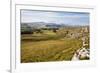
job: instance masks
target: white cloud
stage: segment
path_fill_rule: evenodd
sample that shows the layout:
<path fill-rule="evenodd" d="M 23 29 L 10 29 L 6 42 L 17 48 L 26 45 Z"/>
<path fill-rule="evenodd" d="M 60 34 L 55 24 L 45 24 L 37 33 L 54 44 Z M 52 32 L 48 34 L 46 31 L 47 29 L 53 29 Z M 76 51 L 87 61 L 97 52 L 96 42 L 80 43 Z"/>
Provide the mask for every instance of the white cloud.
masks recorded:
<path fill-rule="evenodd" d="M 21 13 L 21 22 L 49 22 L 53 23 L 51 22 L 56 23 L 64 23 L 68 24 L 66 23 L 75 24 L 73 23 L 79 24 L 77 23 L 81 24 L 85 23 L 83 24 L 87 23 L 88 25 L 89 21 L 89 14 L 87 13 L 83 13 L 69 12 L 55 12 L 41 11 L 34 11 L 26 10 L 22 10 Z"/>

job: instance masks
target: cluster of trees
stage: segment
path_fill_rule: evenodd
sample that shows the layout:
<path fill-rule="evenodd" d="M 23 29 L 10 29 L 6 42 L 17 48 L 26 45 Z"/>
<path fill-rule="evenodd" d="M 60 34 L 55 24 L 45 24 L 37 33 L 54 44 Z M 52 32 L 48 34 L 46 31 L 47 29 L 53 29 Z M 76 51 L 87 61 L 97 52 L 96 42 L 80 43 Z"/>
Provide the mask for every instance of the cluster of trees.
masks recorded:
<path fill-rule="evenodd" d="M 60 29 L 58 28 L 36 28 L 29 26 L 26 24 L 22 26 L 21 27 L 21 34 L 30 34 L 39 33 L 43 33 L 43 30 L 50 30 L 51 32 L 51 29 L 54 33 L 58 32 L 56 31 Z"/>
<path fill-rule="evenodd" d="M 32 28 L 30 26 L 26 25 L 22 26 L 21 27 L 21 34 L 32 34 L 33 32 Z"/>

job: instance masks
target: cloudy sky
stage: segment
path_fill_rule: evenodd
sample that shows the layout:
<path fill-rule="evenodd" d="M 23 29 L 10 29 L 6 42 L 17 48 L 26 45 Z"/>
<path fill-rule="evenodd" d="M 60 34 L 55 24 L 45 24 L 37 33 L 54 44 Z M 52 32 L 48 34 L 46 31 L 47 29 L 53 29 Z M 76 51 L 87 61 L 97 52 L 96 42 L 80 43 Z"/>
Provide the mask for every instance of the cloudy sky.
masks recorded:
<path fill-rule="evenodd" d="M 34 11 L 30 10 L 21 10 L 21 22 L 25 22 L 23 23 L 27 22 L 25 23 L 36 22 L 43 22 L 50 23 L 54 23 L 61 24 L 59 23 L 64 24 L 77 25 L 77 24 L 80 25 L 88 25 L 89 23 L 89 13 L 84 13 L 80 12 L 82 13 L 78 12 L 60 12 L 46 11 L 36 11 L 32 10 Z"/>

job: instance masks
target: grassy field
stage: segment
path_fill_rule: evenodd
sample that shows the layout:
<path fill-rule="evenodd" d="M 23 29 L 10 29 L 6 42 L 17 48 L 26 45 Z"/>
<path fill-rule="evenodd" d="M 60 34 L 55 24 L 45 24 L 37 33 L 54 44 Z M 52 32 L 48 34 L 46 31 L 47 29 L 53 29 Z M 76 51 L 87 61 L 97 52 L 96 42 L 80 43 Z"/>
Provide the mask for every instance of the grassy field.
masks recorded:
<path fill-rule="evenodd" d="M 37 62 L 43 62 L 54 61 L 58 61 L 71 60 L 72 57 L 76 51 L 77 50 L 82 47 L 82 40 L 79 38 L 67 38 L 65 37 L 65 33 L 61 33 L 65 31 L 60 32 L 59 30 L 57 33 L 55 33 L 49 30 L 44 30 L 43 33 L 26 34 L 22 34 L 21 37 L 21 61 L 22 63 Z"/>

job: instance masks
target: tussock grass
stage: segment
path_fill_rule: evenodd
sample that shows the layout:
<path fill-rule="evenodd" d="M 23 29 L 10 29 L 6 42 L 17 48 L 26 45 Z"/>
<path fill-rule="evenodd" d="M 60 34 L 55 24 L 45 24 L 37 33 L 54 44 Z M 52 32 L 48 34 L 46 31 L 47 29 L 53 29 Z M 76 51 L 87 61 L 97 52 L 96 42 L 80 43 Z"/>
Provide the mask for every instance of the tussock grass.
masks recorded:
<path fill-rule="evenodd" d="M 45 30 L 44 33 L 40 34 L 41 33 L 36 34 L 35 32 L 35 34 L 27 35 L 21 35 L 21 63 L 25 63 L 36 62 L 41 62 L 56 61 L 70 61 L 76 51 L 77 50 L 82 47 L 82 40 L 79 39 L 81 38 L 65 38 L 65 30 L 66 32 L 65 28 L 63 31 L 61 28 L 61 32 L 54 33 L 54 32 Z"/>
<path fill-rule="evenodd" d="M 24 62 L 39 62 L 52 61 L 56 61 L 67 60 L 71 60 L 72 57 L 75 51 L 82 46 L 82 42 L 80 40 L 72 39 L 66 39 L 62 40 L 58 39 L 60 40 L 51 40 L 36 42 L 29 42 L 25 43 L 27 42 L 22 42 L 22 44 L 21 49 L 22 47 L 21 52 L 21 61 Z"/>

